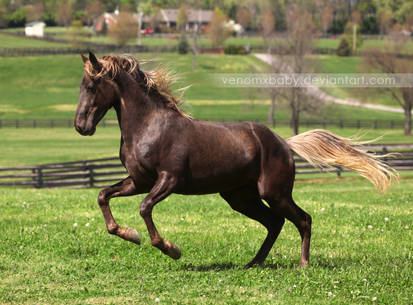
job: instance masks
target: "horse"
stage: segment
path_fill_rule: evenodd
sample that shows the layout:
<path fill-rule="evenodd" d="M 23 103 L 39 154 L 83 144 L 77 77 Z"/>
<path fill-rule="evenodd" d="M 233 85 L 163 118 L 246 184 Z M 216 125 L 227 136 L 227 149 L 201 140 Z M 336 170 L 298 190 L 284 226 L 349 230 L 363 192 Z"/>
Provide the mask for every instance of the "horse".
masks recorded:
<path fill-rule="evenodd" d="M 138 232 L 130 228 L 122 228 L 116 222 L 111 212 L 109 202 L 111 198 L 148 193 L 140 204 L 140 213 L 146 225 L 152 245 L 173 259 L 181 258 L 181 250 L 177 245 L 161 237 L 152 218 L 152 212 L 155 205 L 173 193 L 187 195 L 197 195 L 217 193 L 236 211 L 262 224 L 267 230 L 267 235 L 256 255 L 245 267 L 263 264 L 287 219 L 295 225 L 301 237 L 301 254 L 299 267 L 309 265 L 312 218 L 294 202 L 292 194 L 295 177 L 294 152 L 316 166 L 325 167 L 340 166 L 348 168 L 370 180 L 379 191 L 385 192 L 395 175 L 394 170 L 374 155 L 359 148 L 349 139 L 338 136 L 326 130 L 312 130 L 284 140 L 264 125 L 256 123 L 228 123 L 201 121 L 187 115 L 178 108 L 178 100 L 174 97 L 170 88 L 171 80 L 162 70 L 142 71 L 137 58 L 121 56 L 105 56 L 99 59 L 90 51 L 88 57 L 81 55 L 84 65 L 84 73 L 80 85 L 79 99 L 74 122 L 75 129 L 83 136 L 92 136 L 99 122 L 110 108 L 115 109 L 121 133 L 120 159 L 130 176 L 121 181 L 100 191 L 98 201 L 108 232 L 136 244 L 141 242 Z"/>

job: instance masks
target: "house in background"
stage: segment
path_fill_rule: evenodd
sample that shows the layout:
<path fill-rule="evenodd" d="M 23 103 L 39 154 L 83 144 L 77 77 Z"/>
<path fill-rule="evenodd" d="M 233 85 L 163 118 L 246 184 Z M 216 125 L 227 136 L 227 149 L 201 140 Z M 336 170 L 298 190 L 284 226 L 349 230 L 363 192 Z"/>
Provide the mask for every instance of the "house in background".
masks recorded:
<path fill-rule="evenodd" d="M 186 31 L 202 30 L 210 23 L 212 19 L 213 11 L 211 10 L 202 10 L 188 9 L 187 12 L 188 21 L 186 25 Z M 176 29 L 177 25 L 178 18 L 178 14 L 179 10 L 177 9 L 161 9 L 157 17 L 156 18 L 160 24 L 169 28 Z M 144 23 L 150 21 L 144 15 Z"/>
<path fill-rule="evenodd" d="M 43 22 L 35 21 L 36 22 L 31 22 L 26 24 L 25 27 L 25 34 L 26 36 L 37 37 L 44 37 L 44 27 L 47 25 Z"/>
<path fill-rule="evenodd" d="M 161 9 L 155 17 L 151 17 L 146 15 L 142 16 L 142 28 L 150 28 L 155 26 L 155 30 L 160 31 L 161 28 L 176 29 L 179 9 Z M 186 26 L 186 31 L 203 30 L 211 22 L 213 11 L 211 10 L 200 10 L 188 9 L 187 12 L 188 18 L 188 22 Z M 93 24 L 93 28 L 95 32 L 104 34 L 115 22 L 115 18 L 118 13 L 118 10 L 113 13 L 105 13 L 96 19 Z M 136 13 L 132 15 L 139 23 L 139 17 Z"/>
<path fill-rule="evenodd" d="M 115 22 L 115 18 L 117 14 L 117 12 L 113 13 L 105 13 L 94 20 L 93 24 L 93 28 L 96 34 L 106 34 L 107 29 L 111 27 Z"/>

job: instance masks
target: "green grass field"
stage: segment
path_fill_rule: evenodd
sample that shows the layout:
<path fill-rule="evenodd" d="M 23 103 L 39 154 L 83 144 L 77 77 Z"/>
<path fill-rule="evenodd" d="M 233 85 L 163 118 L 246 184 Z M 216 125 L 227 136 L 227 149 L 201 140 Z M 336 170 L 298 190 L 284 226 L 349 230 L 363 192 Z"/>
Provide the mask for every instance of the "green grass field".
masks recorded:
<path fill-rule="evenodd" d="M 103 128 L 98 126 L 96 133 L 93 137 L 82 137 L 76 132 L 74 128 L 18 128 L 1 128 L 0 131 L 0 150 L 2 153 L 0 160 L 0 166 L 18 166 L 81 160 L 86 159 L 110 157 L 117 156 L 119 151 L 120 135 L 119 127 L 107 127 Z M 375 129 L 369 130 L 358 130 L 354 128 L 347 128 L 343 129 L 333 128 L 327 128 L 331 131 L 342 136 L 349 137 L 356 135 L 362 135 L 364 132 L 363 140 L 370 140 L 382 136 L 384 137 L 378 143 L 407 143 L 411 142 L 411 138 L 403 136 L 403 131 L 395 129 L 391 130 Z M 284 138 L 292 137 L 292 130 L 288 127 L 277 127 L 274 131 Z M 299 132 L 303 132 L 309 129 L 302 127 Z"/>
<path fill-rule="evenodd" d="M 142 37 L 142 44 L 145 46 L 154 47 L 158 46 L 171 47 L 176 47 L 178 43 L 179 33 L 170 37 L 146 36 Z M 267 46 L 265 40 L 260 36 L 254 36 L 252 37 L 230 37 L 225 40 L 225 45 L 240 45 L 244 46 L 249 45 L 253 48 L 255 47 L 260 48 Z M 336 50 L 340 41 L 339 37 L 335 39 L 329 39 L 325 38 L 315 39 L 314 46 L 316 48 L 324 48 Z M 68 32 L 68 28 L 64 27 L 45 27 L 45 33 L 60 39 L 70 39 Z M 386 43 L 385 40 L 379 39 L 365 39 L 360 49 L 362 51 L 372 48 L 384 48 Z M 87 40 L 100 43 L 113 43 L 109 36 L 99 36 L 93 35 L 93 31 L 89 28 L 84 27 L 84 32 L 92 34 Z M 205 37 L 201 37 L 198 41 L 199 47 L 206 48 L 212 47 L 210 40 Z M 24 32 L 24 28 L 11 28 L 2 30 L 2 31 L 14 33 L 15 32 Z M 405 51 L 403 52 L 409 52 L 413 51 L 413 42 L 409 42 Z M 26 43 L 15 46 L 17 47 L 31 47 L 30 40 L 26 40 Z M 131 45 L 137 45 L 137 39 L 134 39 L 128 42 Z"/>
<path fill-rule="evenodd" d="M 346 172 L 341 179 L 329 174 L 312 180 L 298 178 L 294 193 L 295 201 L 313 216 L 313 230 L 311 266 L 304 269 L 297 268 L 300 252 L 300 235 L 291 223 L 287 223 L 263 267 L 244 270 L 243 266 L 254 256 L 265 236 L 265 228 L 231 210 L 218 195 L 198 196 L 171 196 L 154 209 L 154 219 L 161 234 L 181 247 L 184 256 L 178 261 L 173 261 L 151 246 L 144 224 L 139 215 L 139 202 L 144 196 L 113 199 L 112 212 L 120 224 L 135 228 L 141 233 L 142 245 L 138 246 L 108 235 L 96 200 L 98 190 L 1 188 L 0 196 L 0 304 L 242 304 L 411 304 L 413 300 L 411 273 L 412 259 L 412 222 L 413 174 L 403 173 L 399 184 L 394 184 L 387 196 L 378 195 L 369 183 Z M 80 56 L 46 56 L 42 57 L 0 58 L 0 118 L 73 118 L 82 71 Z M 185 95 L 187 103 L 184 107 L 196 118 L 243 120 L 265 119 L 268 105 L 259 101 L 267 99 L 262 96 L 252 104 L 240 89 L 217 89 L 210 84 L 208 75 L 213 72 L 248 72 L 252 69 L 264 69 L 264 65 L 251 56 L 198 55 L 197 59 L 198 71 L 191 72 L 191 55 L 161 54 L 156 58 L 167 63 L 182 76 L 176 87 L 194 84 Z M 118 154 L 120 133 L 117 127 L 99 127 L 94 137 L 82 137 L 72 128 L 0 128 L 0 166 L 29 165 L 114 156 Z M 401 115 L 349 107 L 329 106 L 326 110 L 302 118 L 357 119 L 401 119 Z M 365 140 L 384 135 L 380 142 L 403 143 L 411 140 L 402 135 L 402 130 L 366 130 Z M 327 128 L 335 133 L 347 137 L 357 134 L 360 130 Z M 286 104 L 277 107 L 277 120 L 288 116 Z M 291 128 L 278 127 L 274 130 L 284 138 L 291 136 Z"/>
<path fill-rule="evenodd" d="M 78 88 L 82 75 L 82 63 L 79 56 L 69 55 L 67 56 L 46 56 L 11 58 L 0 58 L 0 118 L 29 118 L 34 119 L 49 118 L 53 119 L 58 118 L 72 119 L 78 97 Z M 169 53 L 163 53 L 152 57 L 148 54 L 139 54 L 143 60 L 150 59 L 168 66 L 177 72 L 178 80 L 174 86 L 176 88 L 192 85 L 185 93 L 183 100 L 189 105 L 185 109 L 196 117 L 204 119 L 240 119 L 244 120 L 265 119 L 268 106 L 260 101 L 268 101 L 268 96 L 264 91 L 256 90 L 247 91 L 240 88 L 218 88 L 214 86 L 211 77 L 211 73 L 245 73 L 265 70 L 267 66 L 252 56 L 238 56 L 206 54 L 197 56 L 197 70 L 192 72 L 192 59 L 190 55 L 185 56 Z M 323 118 L 336 120 L 377 119 L 402 120 L 402 114 L 397 114 L 380 111 L 370 111 L 352 107 L 328 106 L 323 108 L 320 112 L 309 114 L 304 114 L 303 119 Z M 334 73 L 339 71 L 352 72 L 356 68 L 358 61 L 352 58 L 348 59 L 343 59 L 333 56 L 326 57 L 320 56 L 319 61 L 322 71 Z M 277 109 L 277 119 L 288 119 L 289 111 L 286 103 L 280 103 Z M 349 98 L 351 92 L 338 89 L 334 89 L 334 94 L 340 96 L 344 93 Z M 147 68 L 154 67 L 156 63 L 145 64 Z"/>
<path fill-rule="evenodd" d="M 0 33 L 0 49 L 5 48 L 57 48 L 70 47 L 70 44 L 52 42 L 44 41 L 36 39 L 24 37 L 17 36 L 13 36 Z"/>
<path fill-rule="evenodd" d="M 294 226 L 288 221 L 263 267 L 244 270 L 243 266 L 254 256 L 265 236 L 265 228 L 233 211 L 218 195 L 200 196 L 171 196 L 154 209 L 154 219 L 161 234 L 181 247 L 184 256 L 178 261 L 173 261 L 151 246 L 142 220 L 139 215 L 138 205 L 143 196 L 112 200 L 112 210 L 118 222 L 135 228 L 141 233 L 142 243 L 139 247 L 108 234 L 96 202 L 98 190 L 56 190 L 8 189 L 0 194 L 0 230 L 0 304 L 161 304 L 401 304 L 411 304 L 413 300 L 411 272 L 412 260 L 412 201 L 413 179 L 406 177 L 385 196 L 377 195 L 369 183 L 357 178 L 333 179 L 310 183 L 298 182 L 293 195 L 298 204 L 313 216 L 311 266 L 304 269 L 297 268 L 300 252 L 300 237 Z"/>

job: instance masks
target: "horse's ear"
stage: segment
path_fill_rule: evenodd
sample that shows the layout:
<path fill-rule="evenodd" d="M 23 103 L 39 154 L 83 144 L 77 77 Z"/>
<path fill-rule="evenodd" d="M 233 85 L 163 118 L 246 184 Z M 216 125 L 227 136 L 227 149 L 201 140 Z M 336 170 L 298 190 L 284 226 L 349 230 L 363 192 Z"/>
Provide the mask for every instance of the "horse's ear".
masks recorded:
<path fill-rule="evenodd" d="M 95 55 L 90 51 L 89 52 L 89 59 L 92 64 L 93 68 L 97 71 L 100 71 L 102 67 L 100 63 L 98 61 Z"/>
<path fill-rule="evenodd" d="M 81 53 L 82 54 L 80 54 L 84 64 L 85 63 L 88 61 L 88 58 Z"/>

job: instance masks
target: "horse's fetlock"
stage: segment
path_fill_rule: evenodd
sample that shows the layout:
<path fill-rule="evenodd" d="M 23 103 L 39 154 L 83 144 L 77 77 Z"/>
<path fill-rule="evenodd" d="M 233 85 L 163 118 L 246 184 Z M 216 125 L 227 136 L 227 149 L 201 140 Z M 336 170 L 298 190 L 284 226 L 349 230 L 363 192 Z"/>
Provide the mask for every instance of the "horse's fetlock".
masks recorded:
<path fill-rule="evenodd" d="M 158 248 L 162 248 L 164 244 L 164 242 L 162 238 L 160 237 L 156 238 L 155 237 L 152 241 L 151 239 L 151 245 Z"/>
<path fill-rule="evenodd" d="M 119 225 L 117 224 L 110 224 L 112 225 L 108 225 L 107 228 L 109 234 L 113 234 L 116 235 L 118 231 L 119 227 Z"/>

